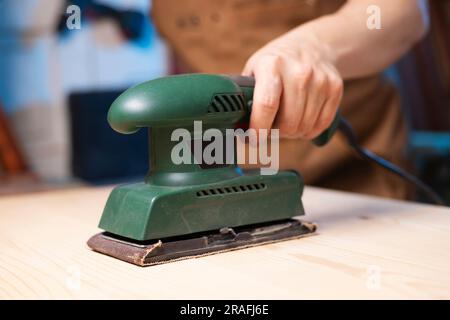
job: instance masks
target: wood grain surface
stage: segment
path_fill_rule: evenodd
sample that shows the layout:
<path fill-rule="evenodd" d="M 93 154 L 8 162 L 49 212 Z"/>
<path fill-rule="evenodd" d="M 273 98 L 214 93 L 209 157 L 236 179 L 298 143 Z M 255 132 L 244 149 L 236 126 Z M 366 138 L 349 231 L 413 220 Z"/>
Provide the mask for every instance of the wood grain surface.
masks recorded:
<path fill-rule="evenodd" d="M 45 299 L 58 298 L 149 298 L 153 299 L 168 298 L 250 299 L 267 298 L 273 299 L 350 298 L 417 298 L 421 299 L 450 298 L 450 209 L 363 196 L 308 187 L 304 196 L 307 220 L 317 222 L 319 227 L 317 236 L 145 268 L 139 267 L 90 251 L 85 244 L 89 237 L 99 231 L 96 227 L 103 207 L 111 188 L 83 188 L 0 198 L 0 299 L 31 298 Z"/>

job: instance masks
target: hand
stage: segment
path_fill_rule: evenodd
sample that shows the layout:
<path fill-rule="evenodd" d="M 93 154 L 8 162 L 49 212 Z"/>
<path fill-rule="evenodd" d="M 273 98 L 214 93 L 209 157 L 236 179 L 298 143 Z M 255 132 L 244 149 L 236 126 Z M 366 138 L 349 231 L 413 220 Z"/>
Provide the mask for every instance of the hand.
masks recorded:
<path fill-rule="evenodd" d="M 329 127 L 335 116 L 343 94 L 343 81 L 332 61 L 331 51 L 310 35 L 302 35 L 298 32 L 292 31 L 269 43 L 251 56 L 243 71 L 243 75 L 254 76 L 256 80 L 250 124 L 250 128 L 261 129 L 280 128 L 280 137 L 294 138 L 313 139 Z"/>

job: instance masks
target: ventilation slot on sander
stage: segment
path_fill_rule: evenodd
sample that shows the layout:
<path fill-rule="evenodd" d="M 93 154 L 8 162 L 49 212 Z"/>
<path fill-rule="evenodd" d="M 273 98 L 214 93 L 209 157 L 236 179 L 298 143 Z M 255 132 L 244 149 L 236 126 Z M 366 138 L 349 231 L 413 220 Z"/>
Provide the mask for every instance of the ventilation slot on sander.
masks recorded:
<path fill-rule="evenodd" d="M 196 193 L 197 197 L 205 197 L 219 195 L 224 194 L 239 193 L 246 192 L 261 191 L 265 189 L 266 189 L 266 185 L 263 183 L 259 183 L 257 184 L 253 184 L 234 186 L 220 188 L 210 189 L 201 190 Z"/>
<path fill-rule="evenodd" d="M 208 110 L 208 113 L 237 112 L 244 111 L 244 97 L 240 94 L 216 94 L 213 99 Z"/>

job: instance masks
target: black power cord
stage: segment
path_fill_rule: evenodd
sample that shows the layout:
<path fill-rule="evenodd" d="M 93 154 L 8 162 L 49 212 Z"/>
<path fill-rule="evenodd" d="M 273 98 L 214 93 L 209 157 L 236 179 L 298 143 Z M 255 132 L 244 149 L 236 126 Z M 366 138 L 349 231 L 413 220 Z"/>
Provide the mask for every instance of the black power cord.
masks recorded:
<path fill-rule="evenodd" d="M 339 130 L 345 137 L 350 146 L 356 151 L 359 156 L 372 162 L 378 165 L 404 179 L 416 186 L 420 190 L 434 203 L 440 205 L 445 206 L 445 203 L 441 197 L 436 193 L 427 185 L 422 181 L 413 175 L 403 170 L 385 159 L 366 149 L 360 146 L 358 143 L 356 135 L 352 127 L 348 121 L 341 116 L 338 128 Z"/>

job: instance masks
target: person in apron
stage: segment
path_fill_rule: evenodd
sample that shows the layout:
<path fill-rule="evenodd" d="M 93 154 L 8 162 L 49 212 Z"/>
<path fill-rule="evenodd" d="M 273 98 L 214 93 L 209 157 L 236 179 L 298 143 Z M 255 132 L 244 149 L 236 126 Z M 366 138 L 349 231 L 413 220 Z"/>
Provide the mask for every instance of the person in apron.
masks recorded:
<path fill-rule="evenodd" d="M 407 136 L 398 94 L 392 84 L 381 75 L 382 70 L 393 63 L 424 35 L 427 29 L 426 1 L 396 0 L 182 0 L 153 0 L 151 12 L 154 23 L 171 48 L 176 60 L 177 71 L 253 75 L 256 82 L 250 128 L 280 128 L 280 169 L 293 169 L 301 173 L 307 184 L 323 187 L 401 199 L 411 198 L 413 194 L 411 187 L 399 178 L 355 156 L 342 137 L 338 134 L 324 147 L 315 147 L 309 141 L 330 125 L 338 109 L 352 124 L 363 146 L 400 166 L 407 166 L 404 156 Z"/>

